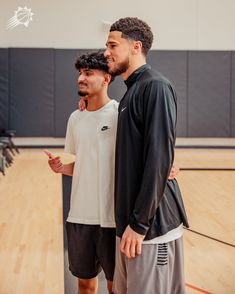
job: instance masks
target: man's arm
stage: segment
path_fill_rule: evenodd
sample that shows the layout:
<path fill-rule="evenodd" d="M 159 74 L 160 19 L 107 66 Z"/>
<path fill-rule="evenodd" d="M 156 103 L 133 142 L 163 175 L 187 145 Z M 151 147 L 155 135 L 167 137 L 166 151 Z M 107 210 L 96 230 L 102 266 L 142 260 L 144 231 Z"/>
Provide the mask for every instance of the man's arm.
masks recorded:
<path fill-rule="evenodd" d="M 177 162 L 174 160 L 172 167 L 170 171 L 170 174 L 169 175 L 168 180 L 172 180 L 175 179 L 175 178 L 178 174 L 180 170 L 180 169 Z"/>
<path fill-rule="evenodd" d="M 125 231 L 122 237 L 122 240 L 120 246 L 121 251 L 129 258 L 134 257 L 137 255 L 141 254 L 142 240 L 143 242 L 144 236 L 137 233 L 128 226 Z M 180 170 L 180 169 L 177 163 L 174 161 L 169 175 L 168 180 L 173 180 L 178 174 Z M 130 242 L 130 240 L 127 241 L 127 238 L 130 238 L 135 241 L 133 242 L 132 240 L 133 246 Z"/>
<path fill-rule="evenodd" d="M 65 175 L 72 176 L 73 174 L 74 166 L 75 162 L 74 162 L 67 164 L 63 164 L 61 161 L 59 156 L 55 156 L 50 152 L 48 150 L 44 150 L 44 151 L 48 156 L 49 158 L 48 163 L 51 169 L 56 173 L 61 173 Z"/>
<path fill-rule="evenodd" d="M 139 195 L 138 193 L 133 211 L 130 217 L 129 225 L 123 234 L 120 246 L 121 251 L 128 257 L 135 257 L 136 255 L 141 253 L 141 248 L 142 242 L 150 226 L 150 221 L 156 213 L 156 210 L 162 198 L 173 161 L 174 155 L 175 130 L 176 118 L 176 104 L 174 91 L 171 86 L 164 83 L 157 83 L 153 82 L 146 87 L 144 100 L 146 101 L 144 112 L 145 121 L 144 146 L 143 156 L 144 160 L 144 170 Z"/>
<path fill-rule="evenodd" d="M 51 168 L 54 172 L 59 173 L 70 176 L 73 176 L 74 164 L 76 163 L 74 162 L 67 164 L 62 164 L 59 157 L 55 157 L 55 159 L 48 160 L 48 162 Z"/>

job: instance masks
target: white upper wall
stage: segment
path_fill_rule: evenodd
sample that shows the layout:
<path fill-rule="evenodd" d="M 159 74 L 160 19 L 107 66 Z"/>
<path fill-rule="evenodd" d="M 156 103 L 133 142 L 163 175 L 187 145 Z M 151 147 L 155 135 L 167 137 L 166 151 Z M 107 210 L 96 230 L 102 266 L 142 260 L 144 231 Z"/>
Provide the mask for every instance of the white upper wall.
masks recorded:
<path fill-rule="evenodd" d="M 106 40 L 107 32 L 107 28 L 103 23 L 103 21 L 113 22 L 121 17 L 130 16 L 136 16 L 146 21 L 151 27 L 155 37 L 152 49 L 185 50 L 235 50 L 235 0 L 116 0 L 118 1 L 110 0 L 51 0 L 47 1 L 43 0 L 0 0 L 0 47 L 36 47 L 59 48 L 103 48 Z M 8 19 L 12 17 L 19 6 L 31 8 L 33 13 L 33 20 L 28 27 L 20 25 L 10 30 L 6 28 Z"/>

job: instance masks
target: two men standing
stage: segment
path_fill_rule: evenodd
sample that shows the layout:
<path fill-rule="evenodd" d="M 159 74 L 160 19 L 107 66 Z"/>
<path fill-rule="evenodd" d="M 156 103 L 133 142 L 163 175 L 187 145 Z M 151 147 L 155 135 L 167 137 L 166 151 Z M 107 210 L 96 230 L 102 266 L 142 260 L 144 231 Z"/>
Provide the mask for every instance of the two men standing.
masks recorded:
<path fill-rule="evenodd" d="M 128 17 L 120 19 L 111 26 L 102 62 L 109 67 L 95 66 L 97 56 L 81 56 L 77 67 L 80 72 L 80 94 L 86 97 L 88 106 L 84 113 L 77 111 L 70 116 L 67 130 L 65 150 L 76 155 L 76 160 L 68 172 L 58 157 L 49 159 L 50 166 L 56 172 L 73 175 L 71 208 L 68 223 L 75 223 L 76 226 L 68 224 L 67 227 L 74 227 L 73 233 L 68 229 L 68 239 L 72 244 L 69 250 L 71 271 L 74 262 L 82 268 L 74 273 L 79 279 L 80 293 L 97 293 L 97 275 L 101 267 L 105 270 L 107 262 L 114 266 L 113 257 L 103 259 L 108 244 L 114 248 L 112 239 L 101 238 L 101 228 L 106 226 L 101 221 L 105 204 L 112 212 L 114 202 L 116 233 L 116 262 L 113 286 L 112 275 L 107 275 L 109 293 L 120 294 L 185 294 L 184 283 L 183 254 L 183 226 L 189 226 L 177 181 L 169 177 L 174 158 L 174 147 L 176 135 L 176 122 L 177 116 L 176 93 L 169 81 L 146 64 L 146 56 L 152 44 L 153 35 L 149 26 L 143 21 L 137 18 Z M 107 95 L 108 84 L 115 75 L 121 75 L 127 87 L 127 90 L 119 105 L 117 114 L 117 104 L 109 99 Z M 85 274 L 77 273 L 83 271 L 85 260 L 73 256 L 70 252 L 76 253 L 78 251 L 84 252 L 85 259 L 94 261 L 93 268 Z M 81 212 L 71 218 L 71 211 L 76 211 L 81 202 L 87 202 Z M 91 226 L 96 226 L 96 232 L 88 232 Z M 87 244 L 81 249 L 84 238 Z M 102 72 L 101 78 L 95 74 Z M 77 237 L 77 246 L 73 242 Z M 93 248 L 88 253 L 87 248 Z M 101 180 L 107 178 L 106 183 Z M 86 189 L 79 189 L 82 185 Z"/>

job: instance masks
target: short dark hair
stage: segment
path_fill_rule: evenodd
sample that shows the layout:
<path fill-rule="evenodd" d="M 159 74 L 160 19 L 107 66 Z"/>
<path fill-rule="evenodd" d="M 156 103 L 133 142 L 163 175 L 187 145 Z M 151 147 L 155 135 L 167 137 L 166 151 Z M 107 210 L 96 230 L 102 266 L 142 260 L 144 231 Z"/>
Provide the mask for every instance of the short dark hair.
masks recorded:
<path fill-rule="evenodd" d="M 101 70 L 108 73 L 109 71 L 107 60 L 105 56 L 103 51 L 96 51 L 98 52 L 94 52 L 86 53 L 78 57 L 75 64 L 76 69 L 79 70 L 83 68 L 92 69 L 96 69 Z"/>
<path fill-rule="evenodd" d="M 117 21 L 111 25 L 110 30 L 110 32 L 114 31 L 118 31 L 122 32 L 122 37 L 124 38 L 131 39 L 137 41 L 141 41 L 142 43 L 142 53 L 146 56 L 148 52 L 152 45 L 153 39 L 153 34 L 151 30 L 151 29 L 147 23 L 135 17 L 125 17 L 127 18 L 122 18 Z"/>
<path fill-rule="evenodd" d="M 99 51 L 94 52 L 86 53 L 78 57 L 78 58 L 76 61 L 75 66 L 77 70 L 84 69 L 94 69 L 101 70 L 111 75 L 111 79 L 110 81 L 111 83 L 114 79 L 114 76 L 109 73 L 109 69 L 107 59 L 104 55 L 104 51 L 99 50 Z"/>

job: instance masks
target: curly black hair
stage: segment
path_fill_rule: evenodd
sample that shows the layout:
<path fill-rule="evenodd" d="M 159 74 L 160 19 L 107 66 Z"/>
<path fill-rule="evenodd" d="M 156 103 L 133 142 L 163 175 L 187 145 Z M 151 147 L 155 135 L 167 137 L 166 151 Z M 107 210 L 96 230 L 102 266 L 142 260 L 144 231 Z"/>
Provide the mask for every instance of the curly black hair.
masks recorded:
<path fill-rule="evenodd" d="M 122 37 L 127 39 L 131 39 L 137 41 L 141 41 L 142 43 L 142 53 L 146 56 L 152 45 L 153 39 L 153 34 L 151 30 L 151 29 L 147 23 L 135 17 L 125 17 L 127 18 L 122 18 L 113 23 L 110 28 L 110 32 L 114 31 L 118 31 L 122 32 Z"/>
<path fill-rule="evenodd" d="M 108 63 L 106 58 L 104 55 L 104 51 L 99 50 L 99 51 L 84 54 L 80 56 L 79 56 L 77 60 L 76 61 L 75 66 L 77 70 L 84 69 L 94 69 L 101 70 L 105 72 L 110 74 L 109 72 Z M 110 82 L 114 80 L 114 76 L 111 75 L 111 80 Z"/>
<path fill-rule="evenodd" d="M 103 51 L 96 51 L 98 52 L 87 53 L 80 56 L 78 58 L 75 64 L 76 69 L 79 70 L 82 68 L 96 69 L 104 71 L 108 73 L 108 64 L 105 56 Z"/>

